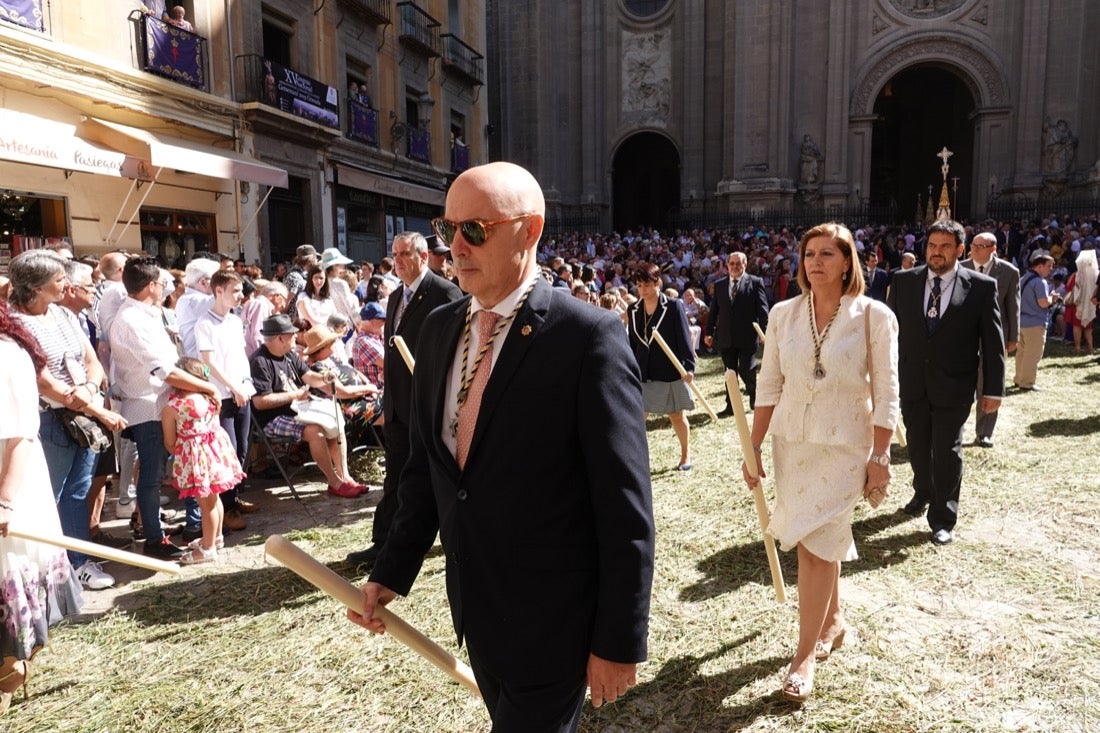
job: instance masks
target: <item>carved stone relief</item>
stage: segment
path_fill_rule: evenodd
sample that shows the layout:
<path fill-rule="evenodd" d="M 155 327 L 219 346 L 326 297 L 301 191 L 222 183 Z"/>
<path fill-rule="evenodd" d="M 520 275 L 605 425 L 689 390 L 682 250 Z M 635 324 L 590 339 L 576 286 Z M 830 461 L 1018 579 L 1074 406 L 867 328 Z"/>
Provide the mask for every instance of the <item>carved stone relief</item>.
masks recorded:
<path fill-rule="evenodd" d="M 914 18 L 923 19 L 940 17 L 953 11 L 964 5 L 967 0 L 889 0 L 889 4 L 902 14 Z"/>
<path fill-rule="evenodd" d="M 985 53 L 963 39 L 927 34 L 921 34 L 894 47 L 871 62 L 870 70 L 859 80 L 851 99 L 850 113 L 854 116 L 873 114 L 874 97 L 888 78 L 913 65 L 925 61 L 947 62 L 961 70 L 960 78 L 969 88 L 977 106 L 1003 107 L 1009 103 L 1008 94 L 1003 73 Z"/>
<path fill-rule="evenodd" d="M 671 44 L 670 35 L 666 29 L 641 33 L 623 32 L 622 43 L 623 56 L 622 67 L 622 88 L 621 93 L 623 120 L 635 123 L 664 123 L 668 121 L 671 105 Z"/>

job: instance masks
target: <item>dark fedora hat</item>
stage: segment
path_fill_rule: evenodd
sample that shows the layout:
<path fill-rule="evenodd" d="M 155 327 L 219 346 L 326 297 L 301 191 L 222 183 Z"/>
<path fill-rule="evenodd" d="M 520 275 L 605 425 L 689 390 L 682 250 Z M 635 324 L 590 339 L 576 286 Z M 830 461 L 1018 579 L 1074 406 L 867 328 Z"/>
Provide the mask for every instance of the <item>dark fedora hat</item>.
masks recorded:
<path fill-rule="evenodd" d="M 261 326 L 260 333 L 264 336 L 272 336 L 284 334 L 291 334 L 298 333 L 299 329 L 294 325 L 290 317 L 285 314 L 276 314 L 264 320 Z"/>

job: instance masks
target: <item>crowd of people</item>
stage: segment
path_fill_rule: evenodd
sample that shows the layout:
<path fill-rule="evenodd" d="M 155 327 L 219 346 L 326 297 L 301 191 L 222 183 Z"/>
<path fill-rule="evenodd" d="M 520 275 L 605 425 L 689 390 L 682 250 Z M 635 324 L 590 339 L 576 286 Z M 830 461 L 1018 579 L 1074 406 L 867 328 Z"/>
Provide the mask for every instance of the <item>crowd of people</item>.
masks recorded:
<path fill-rule="evenodd" d="M 0 530 L 32 526 L 119 548 L 141 539 L 143 554 L 188 565 L 216 561 L 227 532 L 242 530 L 257 505 L 242 498 L 254 422 L 267 436 L 302 442 L 324 475 L 329 495 L 350 500 L 370 492 L 348 470 L 348 442 L 370 425 L 383 429 L 387 470 L 369 547 L 347 558 L 374 569 L 357 622 L 381 632 L 370 610 L 409 590 L 430 535 L 441 529 L 445 546 L 463 547 L 456 564 L 474 563 L 451 593 L 459 635 L 468 634 L 473 665 L 494 719 L 517 720 L 548 703 L 511 686 L 526 675 L 510 666 L 487 634 L 509 613 L 481 593 L 520 582 L 499 560 L 509 543 L 573 533 L 579 547 L 603 546 L 626 575 L 610 592 L 630 594 L 629 605 L 595 594 L 573 630 L 588 646 L 563 641 L 557 703 L 567 723 L 575 718 L 578 664 L 595 700 L 613 700 L 633 682 L 633 665 L 644 658 L 645 611 L 652 568 L 652 523 L 643 419 L 622 421 L 622 410 L 668 416 L 680 446 L 679 471 L 693 468 L 688 421 L 698 356 L 712 352 L 741 377 L 753 416 L 752 445 L 772 435 L 777 501 L 769 531 L 799 558 L 800 634 L 782 694 L 797 703 L 810 696 L 815 665 L 843 644 L 846 627 L 837 592 L 841 561 L 855 558 L 849 518 L 859 500 L 883 493 L 890 478 L 890 440 L 900 415 L 907 429 L 915 492 L 903 511 L 927 518 L 935 545 L 951 543 L 958 509 L 963 425 L 977 394 L 976 442 L 990 448 L 1008 354 L 1016 353 L 1015 387 L 1037 390 L 1037 369 L 1050 336 L 1092 352 L 1098 287 L 1096 222 L 1051 218 L 1025 226 L 995 222 L 974 228 L 943 221 L 924 227 L 752 227 L 742 232 L 709 230 L 542 236 L 542 202 L 527 171 L 501 163 L 462 174 L 448 196 L 446 216 L 433 221 L 433 235 L 399 232 L 390 257 L 356 264 L 337 248 L 298 247 L 294 260 L 265 271 L 240 259 L 200 252 L 180 271 L 144 254 L 75 258 L 65 247 L 19 253 L 0 285 L 0 348 L 10 352 L 1 387 L 14 409 L 0 436 Z M 30 654 L 46 642 L 46 623 L 78 608 L 81 592 L 115 584 L 98 560 L 3 536 L 0 581 L 17 576 L 29 584 L 10 611 L 35 620 L 32 628 L 0 631 L 0 703 L 25 679 Z M 488 507 L 478 493 L 532 481 L 530 463 L 487 462 L 478 445 L 510 446 L 532 414 L 556 416 L 535 428 L 541 445 L 602 446 L 601 455 L 566 463 L 543 476 L 553 508 L 523 496 L 535 519 L 517 523 L 503 496 Z M 131 518 L 132 537 L 115 537 L 99 528 L 108 482 L 118 489 L 117 515 Z M 185 504 L 184 523 L 176 528 L 161 521 L 162 487 L 168 484 Z M 27 513 L 46 500 L 28 478 L 44 465 L 57 511 Z M 530 588 L 530 620 L 554 608 L 543 589 Z M 562 392 L 585 391 L 572 369 L 600 388 L 580 401 L 560 400 Z M 606 601 L 629 633 L 619 634 L 598 618 Z M 546 356 L 538 368 L 520 368 L 527 349 Z M 607 576 L 578 553 L 575 562 L 594 578 Z M 481 399 L 495 401 L 493 417 L 477 416 Z M 513 523 L 496 535 L 474 536 L 499 522 Z M 498 367 L 514 375 L 508 383 L 489 379 Z M 811 476 L 797 469 L 807 461 L 823 466 Z M 37 602 L 49 612 L 26 613 Z"/>

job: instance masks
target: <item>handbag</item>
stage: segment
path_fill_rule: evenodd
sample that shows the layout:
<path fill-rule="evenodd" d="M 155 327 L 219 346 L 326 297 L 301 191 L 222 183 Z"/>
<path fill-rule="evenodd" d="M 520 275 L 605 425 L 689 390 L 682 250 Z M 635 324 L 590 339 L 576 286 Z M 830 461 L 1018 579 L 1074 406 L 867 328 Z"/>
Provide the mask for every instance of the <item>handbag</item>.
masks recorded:
<path fill-rule="evenodd" d="M 96 453 L 103 453 L 111 445 L 111 438 L 107 430 L 95 419 L 73 410 L 66 408 L 60 408 L 55 411 L 61 423 L 72 440 L 79 446 L 91 450 Z"/>
<path fill-rule="evenodd" d="M 334 438 L 343 432 L 343 419 L 338 417 L 331 401 L 318 398 L 308 398 L 291 403 L 291 408 L 295 413 L 295 420 L 300 423 L 308 425 L 316 425 L 322 429 L 327 438 Z"/>
<path fill-rule="evenodd" d="M 873 361 L 872 356 L 870 332 L 870 306 L 864 308 L 865 322 L 865 333 L 867 366 L 871 392 L 872 410 L 874 412 L 875 406 Z M 882 502 L 888 494 L 887 487 L 875 487 L 866 498 L 872 509 L 876 509 Z"/>

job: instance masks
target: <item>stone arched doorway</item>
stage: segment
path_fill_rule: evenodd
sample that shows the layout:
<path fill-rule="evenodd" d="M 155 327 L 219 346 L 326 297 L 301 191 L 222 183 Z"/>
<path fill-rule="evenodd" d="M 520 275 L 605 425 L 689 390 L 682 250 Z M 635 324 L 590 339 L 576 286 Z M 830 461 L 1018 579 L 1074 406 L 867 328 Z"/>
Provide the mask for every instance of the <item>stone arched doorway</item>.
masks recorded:
<path fill-rule="evenodd" d="M 668 138 L 653 132 L 640 132 L 632 135 L 622 142 L 612 160 L 613 226 L 616 231 L 623 232 L 627 229 L 637 230 L 640 226 L 653 226 L 664 230 L 669 213 L 680 204 L 680 156 L 676 148 Z"/>
<path fill-rule="evenodd" d="M 872 205 L 894 205 L 907 220 L 916 210 L 919 202 L 920 210 L 925 211 L 930 197 L 934 211 L 939 200 L 943 179 L 941 168 L 942 160 L 935 156 L 946 146 L 953 154 L 949 159 L 948 191 L 954 218 L 967 218 L 972 216 L 974 143 L 973 114 L 977 105 L 967 85 L 954 71 L 934 65 L 918 65 L 900 71 L 885 83 L 875 100 L 868 197 Z"/>
<path fill-rule="evenodd" d="M 1003 65 L 971 33 L 939 30 L 906 34 L 905 38 L 882 43 L 878 51 L 872 53 L 857 71 L 849 107 L 848 192 L 879 201 L 895 195 L 902 219 L 910 218 L 916 207 L 916 193 L 920 188 L 923 205 L 929 184 L 934 185 L 933 195 L 937 200 L 942 179 L 935 154 L 945 145 L 953 151 L 950 177 L 959 176 L 959 201 L 954 216 L 963 218 L 980 216 L 986 204 L 992 180 L 1012 176 L 1009 159 L 1011 141 L 1007 122 L 1012 112 L 1012 102 Z M 874 165 L 884 153 L 874 154 L 876 138 L 880 136 L 877 108 L 888 92 L 896 97 L 900 95 L 913 100 L 915 94 L 928 93 L 921 106 L 935 116 L 937 109 L 957 123 L 966 125 L 966 133 L 952 149 L 951 143 L 928 141 L 929 150 L 914 173 L 901 168 L 901 160 L 882 161 L 896 169 L 889 173 L 900 181 L 914 178 L 904 186 L 887 185 L 877 173 L 876 186 L 871 184 Z M 929 79 L 946 83 L 946 89 L 938 87 Z M 930 165 L 935 176 L 933 181 L 924 166 Z M 970 112 L 953 111 L 956 106 Z M 921 156 L 926 154 L 921 143 Z"/>

